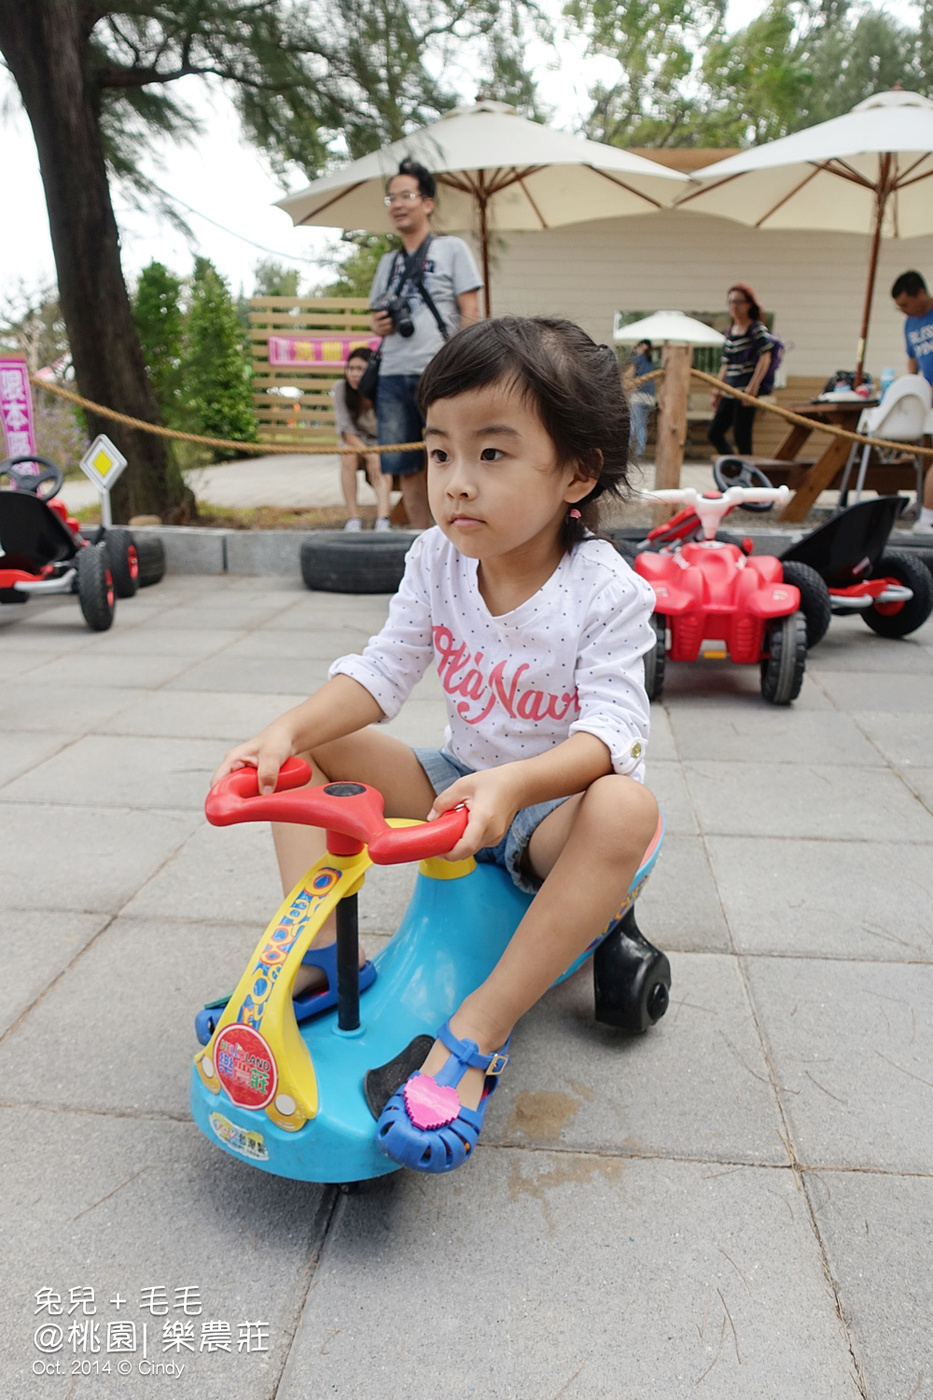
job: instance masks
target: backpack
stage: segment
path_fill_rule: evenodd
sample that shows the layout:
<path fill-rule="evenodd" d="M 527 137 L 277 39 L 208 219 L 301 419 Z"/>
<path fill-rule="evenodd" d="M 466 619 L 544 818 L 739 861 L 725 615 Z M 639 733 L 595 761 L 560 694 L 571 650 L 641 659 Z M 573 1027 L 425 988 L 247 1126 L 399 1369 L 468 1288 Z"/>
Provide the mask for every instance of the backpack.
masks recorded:
<path fill-rule="evenodd" d="M 759 389 L 759 394 L 770 394 L 773 390 L 776 374 L 782 362 L 785 352 L 785 346 L 783 341 L 773 333 L 767 332 L 771 343 L 771 359 L 770 364 Z"/>

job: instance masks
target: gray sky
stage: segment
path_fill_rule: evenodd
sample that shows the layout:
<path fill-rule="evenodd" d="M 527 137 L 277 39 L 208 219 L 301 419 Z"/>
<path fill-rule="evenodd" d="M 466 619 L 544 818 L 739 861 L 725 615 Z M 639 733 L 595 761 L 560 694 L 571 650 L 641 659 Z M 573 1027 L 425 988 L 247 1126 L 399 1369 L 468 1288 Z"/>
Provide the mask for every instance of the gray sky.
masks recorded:
<path fill-rule="evenodd" d="M 188 215 L 198 246 L 194 248 L 162 218 L 132 209 L 116 190 L 115 203 L 122 236 L 124 270 L 129 283 L 152 258 L 158 258 L 180 275 L 189 273 L 196 250 L 212 259 L 236 292 L 241 284 L 251 291 L 255 261 L 266 254 L 240 239 L 249 239 L 280 255 L 282 260 L 309 258 L 315 265 L 297 262 L 306 281 L 326 276 L 317 263 L 337 241 L 336 231 L 294 229 L 287 214 L 270 206 L 284 191 L 255 150 L 239 138 L 237 121 L 228 102 L 219 94 L 210 97 L 201 81 L 191 77 L 174 85 L 205 118 L 206 133 L 194 146 L 166 149 L 164 168 L 149 170 L 152 176 L 178 199 L 242 236 L 238 239 L 193 214 Z M 44 199 L 30 126 L 14 97 L 0 118 L 5 198 L 4 218 L 0 222 L 0 294 L 9 294 L 21 278 L 29 286 L 55 279 Z M 546 68 L 543 50 L 538 75 L 542 100 L 555 110 L 554 125 L 572 130 L 585 110 L 587 87 L 606 70 L 606 61 L 583 60 L 579 45 L 563 44 L 560 72 Z M 761 11 L 761 0 L 731 0 L 728 16 L 729 29 L 741 27 Z M 915 20 L 916 9 L 905 0 L 895 0 L 886 7 L 905 20 Z M 451 76 L 468 101 L 473 97 L 469 73 Z M 0 95 L 7 96 L 11 80 L 0 72 Z M 559 12 L 557 0 L 547 6 Z M 297 176 L 293 188 L 305 183 Z"/>

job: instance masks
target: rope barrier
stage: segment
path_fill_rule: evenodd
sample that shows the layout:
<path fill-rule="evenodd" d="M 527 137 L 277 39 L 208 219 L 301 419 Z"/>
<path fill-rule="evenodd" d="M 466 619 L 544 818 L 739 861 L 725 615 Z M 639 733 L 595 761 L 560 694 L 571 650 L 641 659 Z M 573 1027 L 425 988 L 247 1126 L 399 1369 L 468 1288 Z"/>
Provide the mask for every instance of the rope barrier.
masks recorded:
<path fill-rule="evenodd" d="M 117 412 L 35 376 L 29 376 L 33 385 L 76 404 L 104 418 L 119 422 L 129 427 L 163 437 L 263 456 L 276 454 L 327 455 L 345 453 L 349 450 L 337 441 L 327 445 L 252 443 L 193 434 L 167 428 Z M 868 436 L 788 410 L 776 404 L 767 403 L 734 387 L 726 388 L 722 380 L 691 366 L 690 375 L 716 390 L 749 405 L 777 415 L 790 423 L 858 443 L 933 459 L 933 448 Z M 367 447 L 367 453 L 379 454 L 424 449 L 423 441 Z M 630 381 L 634 387 L 663 378 L 664 370 L 659 369 Z"/>
<path fill-rule="evenodd" d="M 328 455 L 353 453 L 353 449 L 349 449 L 335 440 L 334 445 L 321 445 L 254 443 L 217 438 L 174 430 L 126 415 L 105 407 L 70 391 L 31 375 L 29 380 L 33 385 L 76 404 L 104 418 L 121 423 L 126 426 L 166 438 L 191 442 L 196 444 L 229 449 L 239 452 L 265 456 L 275 454 Z M 401 444 L 377 445 L 366 448 L 366 455 L 423 449 L 424 442 L 410 442 Z"/>
<path fill-rule="evenodd" d="M 933 448 L 868 436 L 810 417 L 795 413 L 776 404 L 769 404 L 734 387 L 726 388 L 721 379 L 691 367 L 690 375 L 708 384 L 715 390 L 749 405 L 775 414 L 796 425 L 803 426 L 811 431 L 819 431 L 857 443 L 888 449 L 893 449 L 911 455 L 933 458 Z"/>

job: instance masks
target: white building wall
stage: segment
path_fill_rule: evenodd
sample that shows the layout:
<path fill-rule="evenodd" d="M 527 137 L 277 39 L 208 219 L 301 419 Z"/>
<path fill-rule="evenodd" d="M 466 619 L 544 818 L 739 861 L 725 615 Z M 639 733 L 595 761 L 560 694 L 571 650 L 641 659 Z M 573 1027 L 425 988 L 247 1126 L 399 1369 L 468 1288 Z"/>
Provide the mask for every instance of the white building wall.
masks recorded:
<path fill-rule="evenodd" d="M 599 342 L 611 342 L 613 312 L 670 309 L 689 311 L 724 309 L 728 285 L 745 280 L 755 288 L 766 310 L 775 312 L 774 331 L 795 347 L 784 362 L 789 375 L 829 375 L 837 368 L 854 366 L 867 272 L 868 236 L 799 231 L 760 231 L 732 221 L 684 210 L 667 210 L 655 214 L 572 225 L 545 232 L 509 233 L 494 239 L 492 250 L 492 307 L 494 314 L 556 314 L 576 320 Z M 916 267 L 933 287 L 933 236 L 909 240 L 883 241 L 869 330 L 866 368 L 876 376 L 886 364 L 905 372 L 903 318 L 890 300 L 890 286 L 899 272 Z"/>

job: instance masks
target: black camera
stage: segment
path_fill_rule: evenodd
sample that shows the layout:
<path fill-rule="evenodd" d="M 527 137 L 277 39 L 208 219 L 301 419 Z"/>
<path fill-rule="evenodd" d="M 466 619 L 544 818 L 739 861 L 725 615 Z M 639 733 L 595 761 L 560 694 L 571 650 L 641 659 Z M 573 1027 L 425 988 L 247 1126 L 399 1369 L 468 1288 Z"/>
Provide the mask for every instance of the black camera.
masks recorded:
<path fill-rule="evenodd" d="M 388 315 L 393 322 L 396 332 L 404 338 L 410 338 L 414 333 L 414 327 L 411 317 L 411 307 L 407 298 L 402 296 L 386 294 L 372 304 L 372 310 Z"/>

